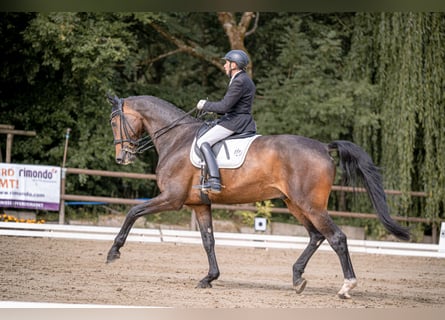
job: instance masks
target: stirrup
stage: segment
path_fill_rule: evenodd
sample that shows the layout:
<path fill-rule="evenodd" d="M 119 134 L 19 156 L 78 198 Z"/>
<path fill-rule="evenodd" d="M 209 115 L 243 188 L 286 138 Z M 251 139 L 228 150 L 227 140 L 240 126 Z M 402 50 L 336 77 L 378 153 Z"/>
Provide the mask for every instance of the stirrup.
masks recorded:
<path fill-rule="evenodd" d="M 210 192 L 215 193 L 220 193 L 221 191 L 221 187 L 220 178 L 214 177 L 210 177 L 204 185 L 210 185 Z"/>
<path fill-rule="evenodd" d="M 216 181 L 209 181 L 209 180 L 200 185 L 196 185 L 192 188 L 199 189 L 204 192 L 211 192 L 216 194 L 221 192 L 222 184 Z"/>
<path fill-rule="evenodd" d="M 194 189 L 198 189 L 204 192 L 206 192 L 210 191 L 211 187 L 209 183 L 207 182 L 203 183 L 205 184 L 193 185 L 192 188 Z"/>
<path fill-rule="evenodd" d="M 207 190 L 210 191 L 212 193 L 217 194 L 221 193 L 221 184 L 219 183 L 213 183 L 215 184 L 211 184 L 209 189 Z"/>

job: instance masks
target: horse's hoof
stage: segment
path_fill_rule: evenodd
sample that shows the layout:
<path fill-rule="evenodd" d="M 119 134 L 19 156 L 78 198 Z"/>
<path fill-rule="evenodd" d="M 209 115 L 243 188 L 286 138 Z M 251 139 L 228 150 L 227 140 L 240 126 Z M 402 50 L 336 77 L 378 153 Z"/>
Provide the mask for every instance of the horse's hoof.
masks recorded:
<path fill-rule="evenodd" d="M 299 280 L 294 283 L 293 287 L 297 294 L 299 294 L 303 292 L 306 286 L 307 282 L 304 278 L 300 278 Z"/>
<path fill-rule="evenodd" d="M 196 287 L 197 288 L 202 288 L 200 289 L 208 288 L 212 288 L 212 287 L 211 283 L 207 282 L 200 281 Z"/>
<path fill-rule="evenodd" d="M 344 299 L 351 299 L 349 292 L 351 290 L 357 286 L 357 280 L 354 278 L 350 279 L 345 279 L 342 287 L 338 293 L 337 294 L 339 298 Z"/>
<path fill-rule="evenodd" d="M 119 251 L 110 251 L 108 254 L 106 264 L 111 263 L 120 258 L 120 254 Z"/>
<path fill-rule="evenodd" d="M 351 297 L 348 293 L 344 293 L 342 294 L 338 293 L 337 296 L 341 299 L 351 299 Z"/>

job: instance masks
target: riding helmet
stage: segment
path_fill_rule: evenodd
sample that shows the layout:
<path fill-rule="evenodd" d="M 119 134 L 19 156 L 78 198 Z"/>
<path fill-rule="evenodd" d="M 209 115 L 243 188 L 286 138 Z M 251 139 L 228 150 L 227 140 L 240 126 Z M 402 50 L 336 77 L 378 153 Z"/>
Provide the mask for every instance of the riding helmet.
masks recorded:
<path fill-rule="evenodd" d="M 249 63 L 249 59 L 246 53 L 242 50 L 231 50 L 225 55 L 223 59 L 231 62 L 235 62 L 237 65 L 239 69 L 245 69 Z"/>

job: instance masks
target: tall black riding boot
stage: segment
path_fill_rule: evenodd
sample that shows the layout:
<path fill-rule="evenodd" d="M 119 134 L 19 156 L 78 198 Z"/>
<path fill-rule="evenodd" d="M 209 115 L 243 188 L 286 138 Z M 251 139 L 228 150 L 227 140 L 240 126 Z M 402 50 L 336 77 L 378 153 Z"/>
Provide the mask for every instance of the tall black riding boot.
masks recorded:
<path fill-rule="evenodd" d="M 216 193 L 221 193 L 221 187 L 219 170 L 214 153 L 213 152 L 209 143 L 205 142 L 201 145 L 200 150 L 204 157 L 208 170 L 210 176 L 207 182 L 203 187 L 204 189 L 209 188 L 211 192 Z"/>

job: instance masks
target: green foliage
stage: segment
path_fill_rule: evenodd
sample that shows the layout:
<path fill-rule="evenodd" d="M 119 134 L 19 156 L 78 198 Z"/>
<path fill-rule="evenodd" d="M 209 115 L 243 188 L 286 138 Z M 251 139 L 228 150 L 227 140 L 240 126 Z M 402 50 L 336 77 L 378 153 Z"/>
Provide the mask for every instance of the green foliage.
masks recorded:
<path fill-rule="evenodd" d="M 354 37 L 354 57 L 358 63 L 350 66 L 361 78 L 378 87 L 379 95 L 373 97 L 371 101 L 375 107 L 373 111 L 379 116 L 376 123 L 354 128 L 355 135 L 364 145 L 373 146 L 374 154 L 380 156 L 379 161 L 384 170 L 384 176 L 387 188 L 402 190 L 404 194 L 391 202 L 394 212 L 407 216 L 423 216 L 435 219 L 444 217 L 445 181 L 445 146 L 444 142 L 445 108 L 443 96 L 443 85 L 445 81 L 445 70 L 443 63 L 445 56 L 445 30 L 444 15 L 440 13 L 382 13 L 380 14 L 361 14 L 356 17 Z M 428 195 L 426 199 L 413 198 L 408 194 L 412 190 L 424 190 Z"/>
<path fill-rule="evenodd" d="M 105 93 L 114 87 L 115 78 L 120 74 L 119 64 L 126 62 L 135 44 L 126 22 L 118 20 L 113 14 L 69 13 L 53 13 L 49 14 L 38 14 L 27 21 L 27 27 L 18 34 L 14 33 L 4 34 L 11 41 L 16 40 L 16 46 L 24 48 L 15 52 L 26 67 L 24 78 L 19 78 L 12 88 L 6 87 L 2 94 L 6 98 L 1 107 L 12 112 L 2 113 L 2 123 L 14 124 L 17 128 L 37 131 L 37 138 L 15 139 L 12 158 L 16 162 L 39 163 L 60 165 L 65 141 L 65 134 L 67 127 L 72 129 L 69 145 L 67 166 L 86 168 L 120 170 L 114 163 L 114 154 L 108 121 L 110 108 L 105 98 Z M 87 194 L 100 194 L 109 192 L 108 188 L 99 183 L 99 178 L 93 177 L 79 176 L 77 180 L 69 177 L 67 183 L 67 192 L 84 189 Z M 2 72 L 2 82 L 8 86 L 10 74 Z M 17 17 L 6 14 L 4 23 L 12 23 Z M 143 171 L 146 166 L 141 164 L 135 168 Z M 21 95 L 19 90 L 26 90 L 27 95 Z"/>
<path fill-rule="evenodd" d="M 312 18 L 295 18 L 284 30 L 278 42 L 279 53 L 275 61 L 276 67 L 269 71 L 267 77 L 258 82 L 258 87 L 264 98 L 258 102 L 259 110 L 256 114 L 257 122 L 261 132 L 265 134 L 272 134 L 287 133 L 303 135 L 326 141 L 351 136 L 351 124 L 354 117 L 354 97 L 360 90 L 360 85 L 344 79 L 344 40 L 345 32 L 323 21 Z"/>
<path fill-rule="evenodd" d="M 271 200 L 267 200 L 263 201 L 257 202 L 255 204 L 257 211 L 255 212 L 244 210 L 239 210 L 235 211 L 233 215 L 238 219 L 240 220 L 242 224 L 252 226 L 254 225 L 255 217 L 263 217 L 267 219 L 269 222 L 272 217 L 272 213 L 271 210 L 274 206 Z"/>

